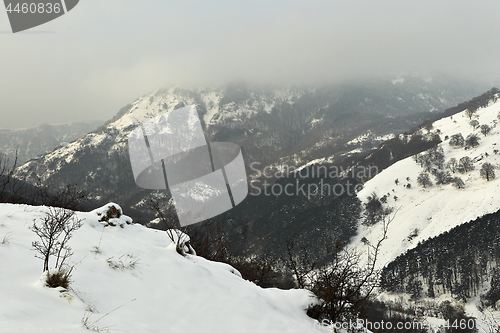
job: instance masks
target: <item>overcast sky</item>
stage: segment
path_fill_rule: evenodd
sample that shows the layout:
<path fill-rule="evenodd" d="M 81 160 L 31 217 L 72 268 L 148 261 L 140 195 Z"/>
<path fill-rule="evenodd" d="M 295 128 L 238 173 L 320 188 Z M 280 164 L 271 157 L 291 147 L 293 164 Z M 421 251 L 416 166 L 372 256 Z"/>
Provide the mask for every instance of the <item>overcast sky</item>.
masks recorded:
<path fill-rule="evenodd" d="M 222 84 L 230 80 L 241 79 L 260 82 L 296 83 L 326 82 L 380 75 L 451 73 L 461 77 L 500 79 L 500 2 L 496 0 L 487 1 L 439 0 L 353 0 L 345 1 L 323 0 L 274 0 L 260 1 L 216 0 L 206 1 L 184 0 L 82 0 L 73 10 L 56 20 L 21 33 L 12 34 L 5 9 L 0 7 L 0 128 L 23 128 L 45 123 L 61 123 L 92 119 L 108 120 L 123 106 L 144 94 L 164 85 L 181 84 Z"/>

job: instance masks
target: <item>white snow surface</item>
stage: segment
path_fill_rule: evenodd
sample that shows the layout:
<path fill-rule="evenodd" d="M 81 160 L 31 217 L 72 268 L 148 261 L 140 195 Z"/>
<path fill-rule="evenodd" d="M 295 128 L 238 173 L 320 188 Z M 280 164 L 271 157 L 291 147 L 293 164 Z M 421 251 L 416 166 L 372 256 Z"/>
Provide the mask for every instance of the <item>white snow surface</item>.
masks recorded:
<path fill-rule="evenodd" d="M 433 131 L 439 130 L 442 141 L 439 145 L 444 149 L 446 163 L 453 157 L 458 161 L 461 157 L 468 156 L 474 161 L 475 170 L 464 174 L 456 173 L 451 175 L 461 177 L 465 183 L 465 189 L 457 189 L 450 184 L 444 185 L 434 185 L 425 189 L 417 185 L 417 175 L 424 170 L 410 157 L 395 163 L 367 182 L 363 190 L 358 193 L 360 200 L 366 204 L 369 195 L 375 192 L 379 198 L 388 193 L 388 203 L 384 207 L 392 206 L 396 212 L 388 230 L 387 239 L 383 242 L 376 266 L 381 268 L 409 249 L 416 247 L 418 243 L 447 231 L 454 227 L 500 209 L 500 155 L 492 152 L 500 147 L 500 126 L 496 126 L 497 116 L 500 110 L 500 101 L 478 110 L 474 119 L 478 119 L 480 125 L 486 124 L 493 128 L 486 137 L 481 134 L 479 129 L 473 129 L 469 122 L 469 118 L 462 112 L 435 122 Z M 361 240 L 364 236 L 373 245 L 382 235 L 382 222 L 372 226 L 360 225 L 358 234 L 351 242 L 350 246 L 366 253 L 368 247 Z M 469 150 L 451 147 L 445 137 L 462 132 L 464 139 L 471 133 L 477 133 L 481 139 L 478 147 Z M 488 182 L 480 177 L 479 171 L 483 162 L 488 162 L 496 166 L 496 178 Z M 418 237 L 407 239 L 418 228 Z M 405 188 L 406 183 L 411 183 L 411 188 Z M 431 174 L 431 179 L 435 184 L 435 178 Z M 395 179 L 399 179 L 399 185 L 395 184 Z"/>
<path fill-rule="evenodd" d="M 347 145 L 355 145 L 362 144 L 365 142 L 372 142 L 370 143 L 377 142 L 381 142 L 386 141 L 394 137 L 394 135 L 392 134 L 388 134 L 380 136 L 375 135 L 375 134 L 370 131 L 367 131 L 367 132 L 347 142 Z"/>
<path fill-rule="evenodd" d="M 43 262 L 35 257 L 31 244 L 38 238 L 30 229 L 34 220 L 43 217 L 49 208 L 24 205 L 0 204 L 0 261 L 2 265 L 0 272 L 0 332 L 89 332 L 82 324 L 82 318 L 87 315 L 92 328 L 123 332 L 229 332 L 327 332 L 313 323 L 303 310 L 316 301 L 307 290 L 295 290 L 263 289 L 237 276 L 235 270 L 228 265 L 209 261 L 201 257 L 179 255 L 165 232 L 149 229 L 137 224 L 124 224 L 120 227 L 104 226 L 98 222 L 96 212 L 77 212 L 78 218 L 85 219 L 81 228 L 75 232 L 69 244 L 75 252 L 68 263 L 73 266 L 71 290 L 65 291 L 45 287 L 42 274 Z"/>

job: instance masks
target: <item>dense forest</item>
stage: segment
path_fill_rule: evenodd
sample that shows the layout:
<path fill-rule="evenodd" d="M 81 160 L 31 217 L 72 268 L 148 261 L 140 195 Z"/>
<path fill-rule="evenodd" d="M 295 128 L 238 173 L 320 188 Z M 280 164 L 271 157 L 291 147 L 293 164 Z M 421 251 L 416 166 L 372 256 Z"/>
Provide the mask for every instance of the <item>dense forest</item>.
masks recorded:
<path fill-rule="evenodd" d="M 456 227 L 449 231 L 421 243 L 417 247 L 398 257 L 384 268 L 382 274 L 382 283 L 387 291 L 404 292 L 410 293 L 414 299 L 422 296 L 435 297 L 444 293 L 449 293 L 464 300 L 476 294 L 489 284 L 489 290 L 481 296 L 485 306 L 494 305 L 500 298 L 500 280 L 498 276 L 500 259 L 500 210 Z"/>

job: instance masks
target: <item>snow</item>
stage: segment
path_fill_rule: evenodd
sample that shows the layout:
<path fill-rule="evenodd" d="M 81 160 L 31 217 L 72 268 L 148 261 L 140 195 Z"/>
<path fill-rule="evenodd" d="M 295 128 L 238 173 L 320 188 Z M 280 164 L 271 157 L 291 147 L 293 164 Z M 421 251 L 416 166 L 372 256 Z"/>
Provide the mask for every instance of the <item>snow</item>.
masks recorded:
<path fill-rule="evenodd" d="M 367 131 L 367 132 L 353 139 L 346 143 L 348 145 L 357 145 L 362 144 L 365 142 L 369 142 L 373 143 L 386 141 L 393 138 L 394 134 L 390 133 L 392 134 L 380 135 L 378 136 L 374 134 L 370 131 Z"/>
<path fill-rule="evenodd" d="M 312 119 L 310 123 L 311 128 L 313 128 L 317 126 L 321 125 L 325 122 L 324 121 L 323 119 L 318 119 L 314 118 L 316 119 Z"/>
<path fill-rule="evenodd" d="M 388 229 L 388 237 L 383 243 L 377 264 L 381 268 L 407 250 L 417 246 L 419 242 L 438 235 L 459 225 L 488 213 L 492 213 L 500 209 L 500 171 L 496 170 L 497 178 L 488 182 L 480 177 L 479 170 L 482 163 L 487 162 L 499 167 L 500 161 L 500 156 L 493 152 L 500 144 L 500 128 L 496 126 L 497 116 L 500 110 L 500 101 L 477 111 L 477 119 L 480 124 L 489 124 L 492 128 L 491 132 L 485 137 L 477 129 L 473 129 L 469 124 L 469 118 L 462 112 L 450 117 L 435 122 L 433 131 L 439 129 L 442 140 L 446 137 L 461 132 L 465 139 L 469 133 L 477 133 L 481 138 L 479 147 L 467 150 L 451 147 L 446 139 L 439 145 L 444 149 L 446 163 L 453 157 L 458 161 L 461 157 L 468 156 L 472 159 L 481 160 L 475 163 L 475 170 L 464 174 L 455 173 L 451 175 L 461 177 L 465 182 L 465 188 L 458 190 L 450 184 L 435 186 L 424 189 L 417 185 L 416 180 L 419 173 L 424 170 L 410 157 L 399 161 L 383 171 L 366 183 L 364 189 L 357 194 L 362 202 L 367 202 L 367 197 L 374 192 L 380 197 L 389 193 L 387 206 L 391 206 L 397 211 Z M 371 244 L 375 244 L 382 235 L 382 222 L 373 226 L 360 226 L 358 235 L 352 240 L 350 246 L 364 252 L 368 247 L 360 240 L 365 236 Z M 418 235 L 409 241 L 408 237 L 417 228 Z M 411 188 L 405 188 L 406 183 L 411 183 Z M 399 179 L 399 185 L 395 184 L 395 179 Z M 409 182 L 405 179 L 410 176 Z M 396 195 L 398 200 L 393 200 Z"/>
<path fill-rule="evenodd" d="M 94 210 L 89 213 L 94 215 L 93 217 L 104 226 L 109 226 L 107 225 L 124 227 L 127 224 L 132 224 L 133 220 L 128 216 L 124 215 L 121 207 L 117 204 L 112 202 Z"/>
<path fill-rule="evenodd" d="M 332 162 L 334 158 L 334 155 L 330 156 L 312 160 L 301 166 L 296 168 L 293 173 L 297 173 L 308 167 L 312 165 L 318 165 Z"/>
<path fill-rule="evenodd" d="M 363 149 L 361 148 L 356 148 L 354 149 L 349 151 L 345 153 L 342 153 L 342 156 L 356 154 L 354 153 L 359 153 L 363 152 Z"/>
<path fill-rule="evenodd" d="M 295 290 L 263 289 L 239 277 L 237 271 L 229 265 L 209 261 L 201 257 L 179 255 L 165 232 L 146 228 L 140 225 L 123 223 L 122 228 L 106 226 L 99 222 L 97 212 L 103 214 L 105 207 L 91 212 L 77 212 L 78 218 L 84 219 L 82 228 L 75 231 L 70 243 L 74 253 L 69 262 L 73 266 L 71 290 L 65 291 L 44 287 L 42 271 L 43 261 L 36 258 L 30 244 L 38 238 L 30 229 L 34 219 L 42 218 L 49 208 L 23 205 L 0 204 L 0 259 L 2 266 L 0 273 L 0 332 L 88 332 L 82 325 L 82 319 L 86 318 L 90 327 L 113 331 L 136 332 L 314 332 L 328 331 L 314 325 L 314 321 L 306 315 L 304 309 L 316 301 L 307 290 Z"/>
<path fill-rule="evenodd" d="M 204 102 L 207 107 L 207 112 L 204 116 L 204 120 L 206 124 L 209 124 L 214 115 L 218 113 L 219 111 L 219 104 L 221 97 L 221 95 L 215 92 L 209 92 L 209 93 L 203 96 L 203 98 Z"/>

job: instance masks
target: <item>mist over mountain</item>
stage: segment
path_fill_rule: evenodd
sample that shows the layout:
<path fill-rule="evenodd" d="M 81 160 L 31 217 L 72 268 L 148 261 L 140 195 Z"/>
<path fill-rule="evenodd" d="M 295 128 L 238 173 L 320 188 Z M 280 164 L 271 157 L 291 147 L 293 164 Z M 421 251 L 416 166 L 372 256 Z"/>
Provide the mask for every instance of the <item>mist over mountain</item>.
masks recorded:
<path fill-rule="evenodd" d="M 113 199 L 125 207 L 135 206 L 151 191 L 144 191 L 135 185 L 131 171 L 127 148 L 127 137 L 135 127 L 146 120 L 184 105 L 196 104 L 208 141 L 228 141 L 241 145 L 247 166 L 255 161 L 264 165 L 275 163 L 301 165 L 320 157 L 345 158 L 345 154 L 357 149 L 365 149 L 377 144 L 376 138 L 406 130 L 429 118 L 430 112 L 441 111 L 477 94 L 477 87 L 441 78 L 426 80 L 413 77 L 404 77 L 354 84 L 334 86 L 268 88 L 242 84 L 231 84 L 218 88 L 185 88 L 177 87 L 157 90 L 138 99 L 125 107 L 111 120 L 97 130 L 22 166 L 19 170 L 19 175 L 29 173 L 33 180 L 37 174 L 42 180 L 61 186 L 70 183 L 75 183 L 88 189 L 97 200 Z M 369 131 L 371 140 L 350 141 Z"/>

